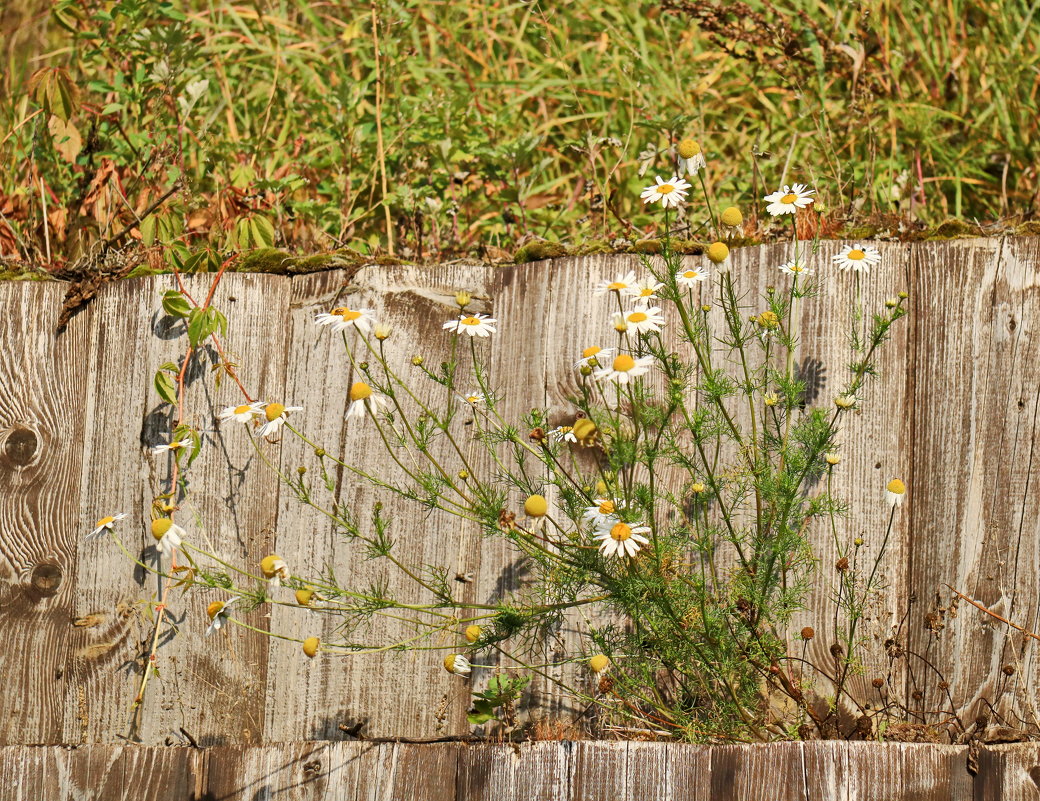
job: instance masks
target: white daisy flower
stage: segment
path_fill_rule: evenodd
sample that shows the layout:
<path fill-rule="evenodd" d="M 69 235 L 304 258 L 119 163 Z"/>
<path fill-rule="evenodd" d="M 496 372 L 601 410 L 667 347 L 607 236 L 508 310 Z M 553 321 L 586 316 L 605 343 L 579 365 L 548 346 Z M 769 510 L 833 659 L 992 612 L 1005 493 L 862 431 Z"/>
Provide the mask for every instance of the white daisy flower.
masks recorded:
<path fill-rule="evenodd" d="M 629 524 L 618 521 L 607 527 L 601 528 L 594 533 L 594 539 L 600 542 L 599 550 L 604 556 L 611 557 L 635 556 L 643 545 L 649 544 L 649 540 L 643 535 L 650 532 L 651 528 L 638 524 Z"/>
<path fill-rule="evenodd" d="M 779 266 L 780 271 L 790 275 L 807 275 L 812 274 L 813 270 L 796 261 L 792 260 Z"/>
<path fill-rule="evenodd" d="M 158 454 L 168 452 L 175 452 L 186 447 L 189 443 L 182 440 L 171 439 L 169 443 L 155 446 L 150 449 L 152 454 Z"/>
<path fill-rule="evenodd" d="M 706 162 L 700 144 L 691 139 L 683 139 L 678 146 L 678 175 L 681 176 L 685 174 L 692 176 L 696 175 L 698 171 L 706 166 Z"/>
<path fill-rule="evenodd" d="M 886 499 L 890 506 L 897 507 L 901 506 L 905 498 L 906 488 L 904 482 L 897 478 L 893 478 L 886 486 Z"/>
<path fill-rule="evenodd" d="M 814 198 L 810 197 L 816 192 L 801 183 L 790 186 L 785 185 L 778 191 L 763 198 L 768 204 L 766 211 L 773 216 L 778 216 L 786 214 L 795 214 L 799 208 L 804 208 L 814 202 Z"/>
<path fill-rule="evenodd" d="M 486 402 L 486 396 L 483 394 L 475 391 L 466 395 L 456 394 L 456 397 L 461 401 L 469 405 L 474 407 Z"/>
<path fill-rule="evenodd" d="M 550 440 L 554 442 L 568 442 L 577 443 L 578 441 L 572 426 L 560 426 L 549 431 Z"/>
<path fill-rule="evenodd" d="M 280 586 L 282 580 L 288 580 L 291 574 L 286 562 L 276 555 L 272 554 L 265 557 L 261 560 L 260 565 L 261 571 L 268 580 L 270 586 Z"/>
<path fill-rule="evenodd" d="M 614 324 L 617 329 L 623 322 L 625 330 L 643 334 L 650 333 L 659 333 L 665 321 L 660 308 L 654 307 L 638 306 L 627 312 L 614 314 Z"/>
<path fill-rule="evenodd" d="M 231 407 L 227 407 L 217 414 L 218 419 L 222 421 L 232 420 L 241 423 L 248 423 L 255 417 L 263 413 L 263 410 L 266 404 L 262 401 L 258 401 L 247 404 Z"/>
<path fill-rule="evenodd" d="M 697 283 L 705 281 L 709 274 L 707 270 L 703 268 L 691 268 L 675 274 L 676 283 L 681 287 L 689 289 L 695 288 Z"/>
<path fill-rule="evenodd" d="M 598 369 L 594 374 L 595 379 L 602 381 L 615 381 L 621 384 L 626 384 L 638 377 L 646 374 L 654 363 L 654 356 L 645 356 L 635 359 L 627 354 L 619 354 L 613 361 L 611 366 Z"/>
<path fill-rule="evenodd" d="M 221 629 L 228 619 L 230 608 L 239 598 L 235 597 L 225 602 L 215 601 L 210 604 L 207 609 L 207 614 L 211 621 L 205 633 L 207 637 Z"/>
<path fill-rule="evenodd" d="M 599 295 L 614 292 L 627 295 L 632 294 L 632 291 L 637 282 L 635 273 L 632 270 L 627 273 L 616 277 L 612 280 L 605 280 L 600 282 L 594 290 L 594 294 Z"/>
<path fill-rule="evenodd" d="M 275 434 L 286 421 L 286 417 L 289 412 L 301 411 L 303 407 L 291 406 L 287 407 L 279 403 L 272 403 L 265 406 L 263 412 L 266 422 L 258 428 L 257 435 L 260 437 L 266 437 Z"/>
<path fill-rule="evenodd" d="M 839 269 L 866 272 L 881 262 L 881 255 L 876 247 L 855 244 L 845 248 L 831 259 Z"/>
<path fill-rule="evenodd" d="M 638 302 L 647 303 L 656 297 L 657 293 L 664 287 L 664 284 L 658 282 L 651 278 L 636 282 L 632 287 L 629 293 Z"/>
<path fill-rule="evenodd" d="M 659 176 L 655 176 L 656 184 L 643 190 L 640 196 L 645 204 L 660 202 L 663 208 L 676 207 L 685 199 L 691 185 L 680 177 L 674 176 L 665 183 Z"/>
<path fill-rule="evenodd" d="M 487 315 L 477 313 L 469 315 L 461 314 L 458 320 L 452 320 L 443 324 L 443 329 L 452 331 L 456 333 L 465 333 L 471 336 L 477 336 L 485 338 L 498 331 L 495 327 L 497 321 Z"/>
<path fill-rule="evenodd" d="M 368 333 L 374 321 L 374 312 L 369 309 L 353 309 L 346 307 L 337 307 L 326 313 L 318 313 L 315 318 L 315 323 L 320 326 L 332 326 L 333 331 L 338 332 L 351 327 L 355 328 L 362 333 Z"/>
<path fill-rule="evenodd" d="M 157 548 L 164 556 L 170 556 L 174 550 L 180 548 L 186 533 L 183 529 L 175 524 L 171 518 L 157 518 L 151 522 L 151 533 L 157 544 Z"/>
<path fill-rule="evenodd" d="M 375 391 L 367 384 L 363 382 L 357 382 L 352 385 L 349 391 L 348 396 L 351 402 L 346 413 L 346 418 L 365 417 L 366 411 L 370 411 L 374 414 L 381 408 L 386 406 L 386 400 L 382 394 Z"/>
<path fill-rule="evenodd" d="M 590 523 L 599 528 L 609 528 L 620 519 L 616 515 L 617 510 L 624 506 L 624 502 L 606 498 L 596 498 L 594 501 L 595 505 L 586 508 L 582 516 L 582 523 Z"/>
<path fill-rule="evenodd" d="M 94 540 L 100 538 L 104 533 L 113 529 L 114 523 L 127 517 L 127 513 L 118 513 L 114 515 L 105 517 L 97 521 L 93 530 L 85 536 L 85 540 Z"/>
<path fill-rule="evenodd" d="M 463 655 L 457 654 L 450 654 L 443 660 L 443 665 L 446 671 L 455 675 L 468 676 L 471 672 L 472 668 L 471 664 Z"/>
<path fill-rule="evenodd" d="M 582 352 L 582 358 L 576 362 L 574 366 L 578 368 L 586 366 L 592 366 L 591 361 L 595 359 L 600 366 L 609 359 L 614 350 L 613 348 L 601 348 L 597 346 L 591 346 L 586 348 Z"/>

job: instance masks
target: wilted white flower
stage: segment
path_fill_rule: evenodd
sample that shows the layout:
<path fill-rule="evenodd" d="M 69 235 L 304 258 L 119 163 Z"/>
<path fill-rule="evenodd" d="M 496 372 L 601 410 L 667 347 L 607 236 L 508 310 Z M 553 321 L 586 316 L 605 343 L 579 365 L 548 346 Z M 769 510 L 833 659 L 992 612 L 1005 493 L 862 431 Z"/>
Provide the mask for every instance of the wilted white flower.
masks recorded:
<path fill-rule="evenodd" d="M 205 636 L 209 636 L 215 632 L 221 629 L 228 619 L 230 608 L 239 598 L 235 597 L 225 602 L 215 601 L 208 605 L 207 614 L 211 621 L 205 632 Z"/>
<path fill-rule="evenodd" d="M 114 522 L 127 518 L 127 513 L 118 513 L 114 515 L 105 517 L 97 521 L 93 530 L 85 536 L 85 540 L 92 540 L 100 538 L 105 532 L 113 530 Z"/>
<path fill-rule="evenodd" d="M 455 675 L 468 676 L 471 672 L 472 668 L 471 664 L 463 655 L 457 654 L 450 654 L 443 660 L 443 665 L 446 671 Z"/>
<path fill-rule="evenodd" d="M 303 407 L 291 406 L 287 407 L 279 403 L 273 403 L 265 405 L 263 413 L 266 421 L 257 431 L 258 436 L 263 437 L 269 436 L 275 434 L 286 421 L 288 413 L 297 411 L 301 411 Z"/>
<path fill-rule="evenodd" d="M 886 499 L 890 506 L 897 507 L 901 506 L 905 498 L 906 488 L 904 482 L 897 478 L 893 478 L 886 486 Z"/>
<path fill-rule="evenodd" d="M 592 366 L 590 361 L 595 360 L 601 366 L 605 361 L 609 359 L 614 350 L 613 348 L 601 348 L 597 346 L 592 346 L 585 348 L 582 352 L 582 358 L 576 362 L 574 366 L 578 368 L 586 366 Z"/>
<path fill-rule="evenodd" d="M 386 400 L 382 394 L 375 391 L 365 382 L 356 382 L 351 386 L 348 395 L 351 402 L 346 413 L 346 418 L 364 417 L 367 410 L 375 414 L 382 407 L 386 406 Z"/>

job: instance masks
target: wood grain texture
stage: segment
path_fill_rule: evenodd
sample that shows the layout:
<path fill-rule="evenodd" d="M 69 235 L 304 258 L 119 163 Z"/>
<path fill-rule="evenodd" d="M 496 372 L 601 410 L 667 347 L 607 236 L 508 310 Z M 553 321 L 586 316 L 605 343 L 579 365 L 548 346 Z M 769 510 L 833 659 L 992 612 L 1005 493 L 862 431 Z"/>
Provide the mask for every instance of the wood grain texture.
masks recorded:
<path fill-rule="evenodd" d="M 171 798 L 180 801 L 335 801 L 346 798 L 358 801 L 716 801 L 878 801 L 1031 801 L 1040 797 L 1040 749 L 1035 745 L 983 747 L 979 754 L 979 772 L 974 776 L 967 771 L 967 748 L 951 746 L 828 742 L 706 747 L 661 743 L 543 741 L 518 745 L 404 744 L 353 742 L 290 743 L 248 747 L 220 746 L 205 749 L 94 745 L 75 748 L 0 746 L 0 780 L 5 801 L 164 801 Z"/>
<path fill-rule="evenodd" d="M 442 652 L 306 660 L 295 642 L 271 641 L 240 629 L 203 641 L 205 596 L 173 604 L 179 633 L 160 649 L 160 668 L 136 732 L 128 725 L 142 646 L 151 628 L 139 613 L 156 586 L 109 543 L 83 543 L 82 536 L 102 515 L 127 510 L 121 532 L 136 557 L 151 543 L 145 529 L 148 507 L 170 466 L 145 451 L 169 428 L 150 383 L 156 366 L 178 354 L 176 332 L 157 310 L 169 276 L 109 284 L 58 339 L 49 330 L 62 296 L 58 285 L 0 284 L 0 300 L 11 312 L 0 324 L 0 523 L 0 623 L 32 658 L 6 659 L 3 674 L 11 689 L 0 703 L 0 743 L 112 743 L 130 733 L 147 743 L 181 742 L 180 727 L 202 745 L 337 739 L 361 722 L 364 735 L 429 736 L 464 732 L 470 690 L 482 679 L 451 677 L 438 667 Z M 848 417 L 835 485 L 860 510 L 844 522 L 844 537 L 863 536 L 868 556 L 878 540 L 879 486 L 900 473 L 910 487 L 882 567 L 889 589 L 872 613 L 868 638 L 880 670 L 888 660 L 876 647 L 909 609 L 903 644 L 935 664 L 971 720 L 987 697 L 1011 726 L 1036 719 L 1035 644 L 963 603 L 954 619 L 944 581 L 1033 630 L 1040 628 L 1036 566 L 1040 561 L 1040 493 L 1037 488 L 1040 243 L 1014 239 L 881 246 L 885 261 L 862 286 L 867 311 L 907 284 L 912 314 L 883 353 L 879 377 L 865 391 L 863 415 Z M 251 389 L 264 398 L 306 407 L 297 419 L 314 438 L 359 465 L 380 461 L 383 446 L 370 428 L 344 419 L 346 389 L 356 377 L 338 342 L 318 334 L 312 315 L 345 298 L 374 309 L 396 327 L 387 349 L 395 369 L 407 370 L 416 352 L 434 366 L 447 356 L 443 321 L 454 316 L 453 292 L 463 287 L 475 293 L 475 307 L 503 321 L 486 351 L 510 416 L 544 403 L 557 424 L 573 415 L 576 352 L 599 340 L 612 311 L 588 290 L 595 281 L 639 266 L 633 257 L 595 256 L 500 268 L 477 266 L 366 268 L 348 280 L 342 272 L 295 277 L 227 275 L 216 300 L 232 321 L 227 345 Z M 215 394 L 209 374 L 191 382 L 193 420 L 207 435 L 184 511 L 190 534 L 246 570 L 273 550 L 301 572 L 332 568 L 341 580 L 368 581 L 382 574 L 318 514 L 302 506 L 259 465 L 246 437 L 213 425 L 212 412 L 236 399 L 229 381 Z M 344 470 L 335 476 L 335 497 L 352 504 L 366 526 L 377 499 L 391 506 L 397 518 L 392 532 L 408 562 L 440 564 L 472 577 L 459 596 L 484 603 L 516 591 L 523 580 L 512 553 L 448 518 L 395 504 Z M 856 293 L 852 274 L 831 272 L 819 308 L 804 315 L 801 359 L 826 364 L 817 389 L 823 398 L 836 391 L 847 359 L 842 333 L 829 326 L 846 313 Z M 889 692 L 910 700 L 916 688 L 932 721 L 943 716 L 939 676 L 915 656 L 898 660 Z M 774 281 L 784 250 L 766 247 L 735 250 L 730 268 L 739 287 L 755 294 Z M 315 612 L 277 604 L 246 615 L 244 621 L 290 634 L 331 636 L 331 624 Z M 828 660 L 830 587 L 825 574 L 801 619 L 817 628 L 812 655 Z M 311 448 L 287 436 L 264 447 L 287 472 L 317 465 Z M 537 685 L 531 717 L 565 717 L 575 711 L 552 687 Z M 834 561 L 829 533 L 811 532 L 824 571 Z M 551 660 L 577 642 L 573 625 L 546 652 Z M 816 262 L 824 266 L 841 243 L 823 243 Z M 588 680 L 573 664 L 558 669 L 577 682 Z M 190 285 L 200 295 L 210 278 L 200 275 Z M 458 632 L 447 632 L 439 644 L 450 648 Z"/>
<path fill-rule="evenodd" d="M 55 284 L 0 283 L 0 305 L 5 320 L 0 323 L 0 626 L 8 650 L 2 659 L 5 691 L 0 698 L 0 743 L 62 743 L 65 714 L 62 701 L 70 648 L 69 627 L 77 595 L 78 542 L 83 533 L 78 516 L 83 455 L 81 441 L 86 425 L 84 366 L 88 358 L 90 338 L 84 317 L 77 318 L 60 337 L 51 331 L 55 311 L 61 304 L 62 288 Z"/>

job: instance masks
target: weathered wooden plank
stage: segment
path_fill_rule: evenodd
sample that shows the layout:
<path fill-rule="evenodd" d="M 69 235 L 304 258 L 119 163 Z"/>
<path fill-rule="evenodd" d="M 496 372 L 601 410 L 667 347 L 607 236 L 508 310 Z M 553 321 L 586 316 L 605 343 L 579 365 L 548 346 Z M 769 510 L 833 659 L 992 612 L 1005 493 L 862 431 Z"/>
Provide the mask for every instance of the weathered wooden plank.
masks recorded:
<path fill-rule="evenodd" d="M 973 801 L 1036 801 L 1040 796 L 1040 747 L 1032 743 L 1028 744 L 982 748 L 978 755 L 978 773 L 975 779 Z"/>
<path fill-rule="evenodd" d="M 77 547 L 82 532 L 77 515 L 83 459 L 81 438 L 88 427 L 83 376 L 90 341 L 88 315 L 76 316 L 62 335 L 54 335 L 54 325 L 64 291 L 58 284 L 0 282 L 0 355 L 0 608 L 0 628 L 8 645 L 17 644 L 17 655 L 10 652 L 4 662 L 4 692 L 0 701 L 0 743 L 61 743 L 65 716 L 62 700 L 70 646 L 68 631 L 75 603 L 78 566 Z"/>
<path fill-rule="evenodd" d="M 879 788 L 884 788 L 883 797 L 897 801 L 972 801 L 975 783 L 967 768 L 967 750 L 962 747 L 922 744 L 888 744 L 883 746 L 873 743 L 847 743 L 847 768 L 843 774 L 836 774 L 846 789 L 848 801 L 868 801 L 879 797 Z M 815 765 L 833 764 L 832 756 L 835 745 L 828 743 L 805 743 L 806 754 L 815 752 Z M 808 798 L 820 797 L 809 794 Z"/>
<path fill-rule="evenodd" d="M 961 602 L 958 620 L 952 621 L 948 583 L 1002 615 L 1035 628 L 1038 612 L 1036 591 L 1040 501 L 1037 485 L 1038 407 L 1040 396 L 1034 369 L 1040 359 L 1038 249 L 1035 240 L 974 241 L 925 245 L 914 248 L 916 373 L 912 410 L 914 458 L 910 503 L 914 526 L 910 565 L 911 587 L 919 602 L 911 618 L 911 648 L 937 666 L 939 676 L 918 661 L 908 692 L 918 691 L 923 709 L 950 709 L 940 682 L 947 682 L 967 725 L 986 708 L 981 699 L 990 701 L 1012 726 L 1020 715 L 1029 721 L 1035 717 L 1035 646 L 1010 633 L 1004 625 Z M 1002 671 L 1005 665 L 1017 671 L 1010 682 Z"/>
<path fill-rule="evenodd" d="M 182 729 L 201 745 L 262 740 L 267 638 L 237 627 L 205 641 L 207 603 L 228 597 L 218 591 L 168 597 L 177 634 L 163 638 L 158 659 L 159 677 L 152 682 L 137 716 L 130 711 L 153 630 L 140 603 L 161 598 L 157 577 L 135 570 L 124 554 L 108 540 L 79 543 L 80 562 L 85 566 L 79 581 L 72 637 L 71 676 L 67 694 L 66 740 L 72 742 L 112 742 L 120 735 L 159 744 Z M 94 468 L 83 472 L 80 535 L 101 517 L 121 510 L 130 514 L 118 531 L 134 557 L 154 560 L 154 542 L 147 530 L 152 499 L 168 487 L 170 460 L 150 454 L 149 447 L 165 442 L 176 420 L 151 387 L 154 372 L 163 361 L 178 361 L 187 345 L 182 326 L 161 313 L 159 296 L 171 279 L 155 278 L 142 282 L 120 282 L 96 299 L 91 309 L 93 351 L 89 366 L 88 407 L 93 424 L 87 430 L 85 460 Z M 261 467 L 244 433 L 216 427 L 215 415 L 223 406 L 241 403 L 238 387 L 225 375 L 218 390 L 208 366 L 217 356 L 207 345 L 207 356 L 189 374 L 185 421 L 199 429 L 204 444 L 190 475 L 191 497 L 179 499 L 179 519 L 191 543 L 253 573 L 272 539 L 277 480 Z M 213 301 L 229 315 L 226 352 L 255 391 L 280 393 L 284 372 L 284 347 L 276 321 L 280 311 L 288 306 L 287 278 L 267 276 L 226 276 Z M 187 288 L 199 302 L 206 296 L 212 276 L 189 277 Z M 242 610 L 238 614 L 253 626 L 261 623 L 261 613 Z"/>

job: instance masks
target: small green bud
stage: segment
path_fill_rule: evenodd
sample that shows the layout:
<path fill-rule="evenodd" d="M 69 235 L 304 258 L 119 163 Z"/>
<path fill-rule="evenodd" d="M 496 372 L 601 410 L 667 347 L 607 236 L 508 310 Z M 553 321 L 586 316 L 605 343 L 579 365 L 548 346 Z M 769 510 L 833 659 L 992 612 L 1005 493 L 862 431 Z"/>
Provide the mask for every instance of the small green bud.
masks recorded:
<path fill-rule="evenodd" d="M 326 453 L 325 449 L 319 447 L 314 450 L 314 455 L 320 458 L 325 457 Z"/>

